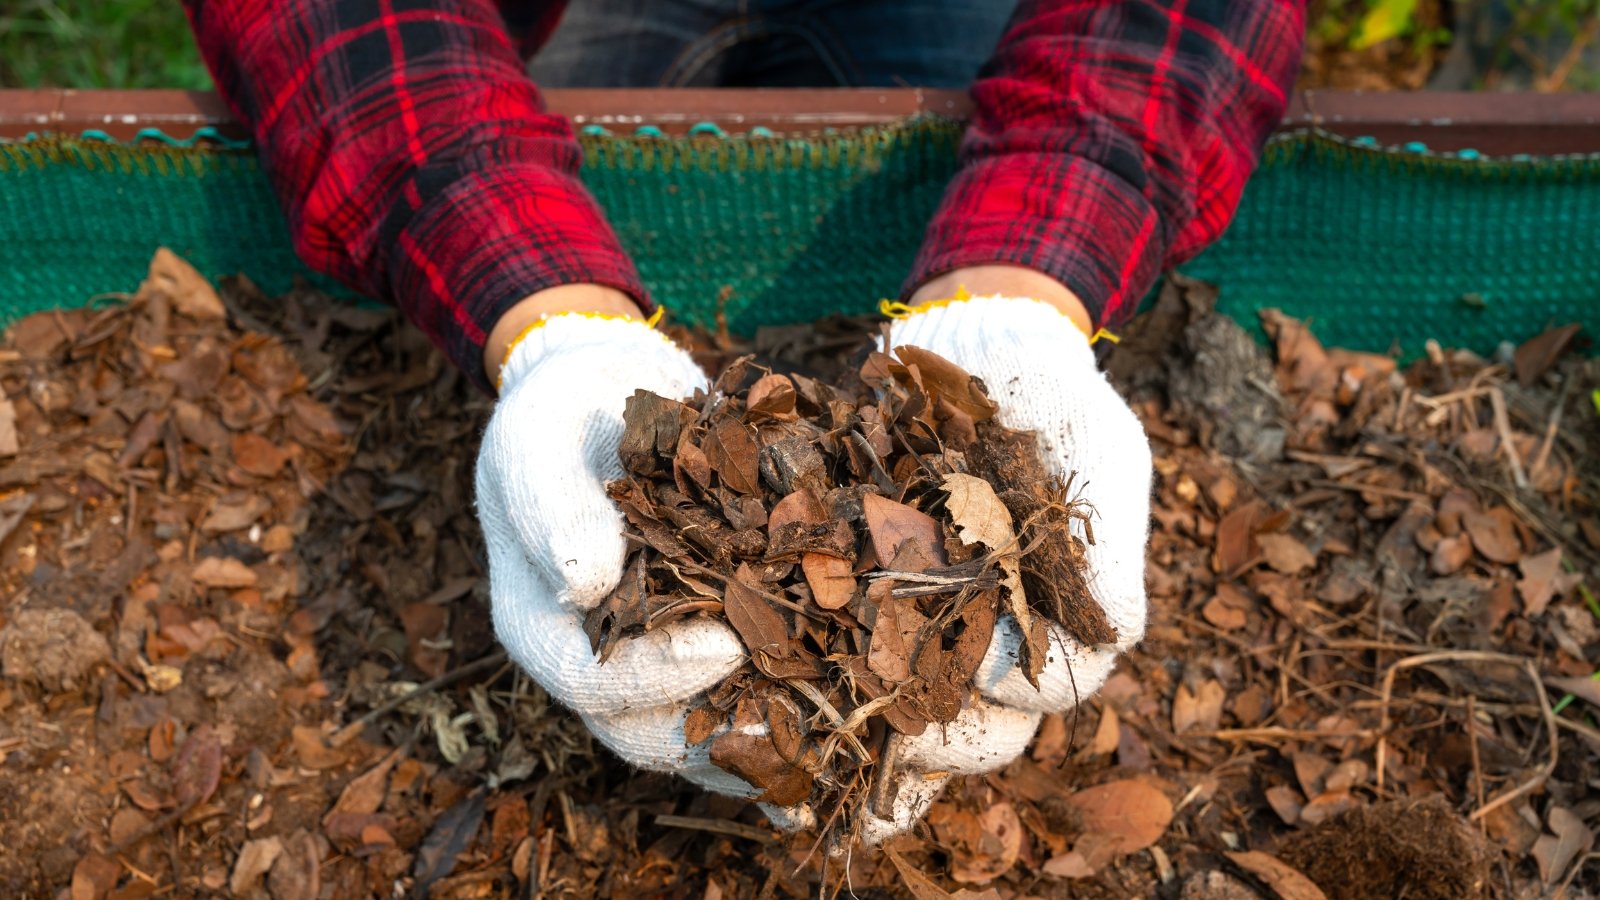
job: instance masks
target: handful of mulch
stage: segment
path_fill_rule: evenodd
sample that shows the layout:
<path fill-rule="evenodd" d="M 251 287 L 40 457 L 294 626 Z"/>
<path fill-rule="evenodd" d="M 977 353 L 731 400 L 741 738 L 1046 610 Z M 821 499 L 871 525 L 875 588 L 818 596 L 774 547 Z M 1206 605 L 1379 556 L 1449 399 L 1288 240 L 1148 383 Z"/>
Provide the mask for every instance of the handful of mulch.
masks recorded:
<path fill-rule="evenodd" d="M 1116 633 L 1086 590 L 1082 543 L 1070 533 L 1074 518 L 1087 525 L 1091 510 L 1041 464 L 1033 435 L 1002 428 L 982 382 L 931 351 L 903 345 L 891 356 L 876 351 L 840 386 L 766 371 L 745 356 L 726 368 L 710 392 L 685 403 L 641 391 L 628 400 L 620 455 L 628 476 L 607 486 L 627 518 L 632 549 L 618 589 L 586 618 L 586 629 L 602 661 L 619 641 L 691 615 L 722 617 L 749 650 L 749 662 L 724 680 L 689 716 L 685 732 L 691 745 L 712 737 L 711 761 L 763 790 L 760 800 L 784 806 L 810 801 L 820 823 L 853 833 L 863 806 L 885 817 L 894 807 L 893 734 L 916 735 L 957 718 L 1002 613 L 1014 616 L 1022 636 L 1019 665 L 1034 685 L 1047 657 L 1048 619 L 1087 645 L 1115 641 Z M 767 734 L 745 733 L 764 722 Z"/>

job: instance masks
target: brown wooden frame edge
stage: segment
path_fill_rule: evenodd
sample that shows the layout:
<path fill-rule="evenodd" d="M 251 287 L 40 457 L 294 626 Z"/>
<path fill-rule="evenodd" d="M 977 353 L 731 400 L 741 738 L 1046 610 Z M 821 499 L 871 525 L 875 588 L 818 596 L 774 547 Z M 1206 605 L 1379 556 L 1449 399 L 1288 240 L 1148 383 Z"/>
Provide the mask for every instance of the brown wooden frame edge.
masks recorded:
<path fill-rule="evenodd" d="M 1423 143 L 1433 150 L 1450 151 L 1471 148 L 1490 155 L 1600 153 L 1600 94 L 1512 94 L 1439 92 L 1381 93 L 1307 90 L 1296 95 L 1284 120 L 1285 130 L 1315 125 L 1348 137 L 1369 136 L 1384 144 Z M 965 92 L 907 89 L 555 89 L 545 92 L 550 107 L 581 125 L 600 124 L 625 135 L 641 125 L 651 125 L 677 135 L 698 122 L 711 122 L 735 134 L 761 125 L 780 135 L 883 124 L 922 112 L 963 118 L 972 108 Z M 236 139 L 247 136 L 215 93 L 171 90 L 91 91 L 47 90 L 0 90 L 0 140 L 45 132 L 74 134 L 95 129 L 126 141 L 147 127 L 181 140 L 208 126 Z"/>

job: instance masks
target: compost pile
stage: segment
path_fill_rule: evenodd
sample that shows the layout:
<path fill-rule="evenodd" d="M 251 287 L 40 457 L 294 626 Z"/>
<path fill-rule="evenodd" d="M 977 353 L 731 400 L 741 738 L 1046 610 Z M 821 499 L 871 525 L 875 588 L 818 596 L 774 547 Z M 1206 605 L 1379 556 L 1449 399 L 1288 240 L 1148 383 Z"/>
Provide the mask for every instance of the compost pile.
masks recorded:
<path fill-rule="evenodd" d="M 892 777 L 872 778 L 896 734 L 916 735 L 956 719 L 994 635 L 997 616 L 1008 612 L 1020 626 L 1019 667 L 1035 686 L 1048 652 L 1046 620 L 1060 622 L 1083 643 L 1110 643 L 1116 634 L 1088 594 L 1082 569 L 1083 545 L 1071 532 L 1072 520 L 1087 523 L 1092 512 L 1043 468 L 1032 435 L 1006 430 L 995 421 L 996 407 L 979 380 L 930 351 L 903 345 L 892 356 L 872 351 L 855 376 L 837 388 L 801 374 L 765 373 L 746 356 L 729 364 L 708 393 L 685 402 L 639 391 L 627 403 L 620 457 L 629 476 L 607 487 L 629 522 L 635 545 L 618 589 L 589 615 L 586 626 L 602 662 L 619 641 L 690 615 L 720 616 L 734 627 L 751 660 L 709 693 L 708 703 L 691 711 L 685 731 L 690 745 L 711 739 L 711 761 L 761 789 L 761 800 L 786 807 L 810 800 L 819 819 L 853 831 L 862 803 L 889 817 L 896 787 Z"/>
<path fill-rule="evenodd" d="M 391 311 L 356 307 L 307 288 L 268 297 L 241 276 L 210 285 L 163 253 L 143 290 L 13 322 L 0 345 L 0 891 L 5 896 L 476 897 L 952 897 L 1157 896 L 1193 900 L 1584 895 L 1600 890 L 1595 835 L 1600 823 L 1600 601 L 1600 361 L 1581 353 L 1577 327 L 1560 326 L 1487 357 L 1435 346 L 1410 363 L 1323 346 L 1303 323 L 1266 311 L 1267 348 L 1213 308 L 1214 291 L 1176 278 L 1109 355 L 1106 368 L 1149 432 L 1155 461 L 1146 635 L 1090 701 L 1044 720 L 1030 750 L 1000 773 L 953 780 L 914 832 L 841 858 L 815 851 L 818 834 L 779 835 L 755 805 L 624 766 L 506 661 L 492 637 L 482 544 L 469 492 L 477 440 L 492 406 Z M 792 628 L 722 693 L 770 692 L 742 704 L 751 717 L 793 703 L 821 754 L 837 728 L 793 683 L 810 683 L 843 716 L 872 704 L 874 641 L 906 633 L 867 616 L 873 599 L 934 619 L 945 605 L 1008 610 L 1000 548 L 961 540 L 948 474 L 982 476 L 1010 514 L 1029 611 L 1055 618 L 1027 575 L 1038 524 L 959 442 L 959 415 L 905 413 L 927 365 L 898 355 L 864 367 L 879 322 L 832 320 L 760 333 L 751 341 L 673 329 L 713 375 L 754 353 L 718 412 L 691 400 L 687 429 L 710 474 L 651 429 L 629 477 L 687 548 L 673 559 L 638 525 L 642 605 L 612 607 L 594 634 L 614 642 L 659 615 L 720 615 L 754 596 Z M 780 469 L 720 461 L 715 418 L 775 447 L 788 427 L 834 431 L 834 406 L 807 397 L 835 396 L 883 467 L 884 485 L 853 437 L 814 446 L 826 462 L 820 533 L 784 526 Z M 895 715 L 934 715 L 910 652 L 898 697 L 856 734 L 868 759 L 880 758 Z M 932 517 L 938 540 L 873 539 L 867 495 Z M 728 558 L 694 543 L 660 504 L 666 487 L 727 526 Z M 832 653 L 842 638 L 860 676 L 835 684 L 764 673 Z M 821 773 L 873 791 L 856 748 L 839 738 L 810 789 L 826 805 Z M 915 577 L 980 561 L 960 591 L 923 594 Z M 854 541 L 835 541 L 830 494 L 860 493 L 863 510 L 843 509 Z M 800 559 L 766 561 L 771 541 L 786 534 Z M 765 542 L 739 557 L 731 536 L 750 528 Z M 742 705 L 734 698 L 707 733 L 710 741 Z"/>

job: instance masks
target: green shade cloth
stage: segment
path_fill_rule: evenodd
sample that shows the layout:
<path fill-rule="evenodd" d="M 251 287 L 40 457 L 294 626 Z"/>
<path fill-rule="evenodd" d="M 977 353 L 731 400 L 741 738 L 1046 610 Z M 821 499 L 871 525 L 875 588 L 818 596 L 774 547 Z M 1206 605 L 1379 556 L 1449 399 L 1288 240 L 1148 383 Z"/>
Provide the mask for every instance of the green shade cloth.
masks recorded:
<path fill-rule="evenodd" d="M 1274 137 L 1224 238 L 1181 271 L 1222 286 L 1221 308 L 1250 326 L 1266 306 L 1311 320 L 1325 342 L 1355 348 L 1415 354 L 1429 338 L 1487 353 L 1503 340 L 1519 341 L 1554 323 L 1581 322 L 1592 334 L 1600 330 L 1600 157 L 1490 159 L 1380 148 L 1311 132 Z M 720 303 L 734 332 L 833 313 L 862 313 L 896 293 L 955 163 L 960 124 L 940 119 L 919 119 L 887 127 L 795 139 L 719 135 L 678 138 L 584 134 L 585 176 L 654 294 L 679 319 L 711 325 Z M 287 289 L 295 277 L 313 278 L 297 259 L 265 176 L 248 149 L 211 143 L 150 142 L 127 145 L 93 138 L 48 136 L 0 144 L 0 324 L 41 309 L 86 303 L 92 296 L 135 289 L 156 246 L 170 246 L 210 277 L 243 272 L 271 293 Z"/>

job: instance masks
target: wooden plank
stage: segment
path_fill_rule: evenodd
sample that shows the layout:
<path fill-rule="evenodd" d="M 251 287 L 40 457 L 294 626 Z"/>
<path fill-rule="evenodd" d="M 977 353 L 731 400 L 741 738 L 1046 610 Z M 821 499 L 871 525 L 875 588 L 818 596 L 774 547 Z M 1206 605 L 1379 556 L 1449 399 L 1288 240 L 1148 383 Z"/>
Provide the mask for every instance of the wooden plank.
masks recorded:
<path fill-rule="evenodd" d="M 1450 151 L 1471 148 L 1490 155 L 1600 153 L 1600 94 L 1515 94 L 1438 92 L 1384 93 L 1308 91 L 1296 95 L 1284 120 L 1286 130 L 1316 125 L 1349 137 L 1371 136 L 1383 144 L 1425 143 L 1430 149 Z M 903 89 L 556 89 L 545 92 L 549 106 L 581 126 L 595 124 L 626 134 L 641 125 L 652 125 L 669 134 L 681 134 L 699 122 L 711 122 L 730 132 L 743 132 L 759 125 L 786 135 L 882 124 L 921 112 L 964 117 L 972 108 L 964 91 Z M 126 141 L 145 128 L 157 128 L 174 137 L 186 138 L 205 125 L 232 137 L 247 136 L 214 92 L 0 90 L 0 138 L 16 138 L 32 132 L 80 133 L 94 128 Z"/>

